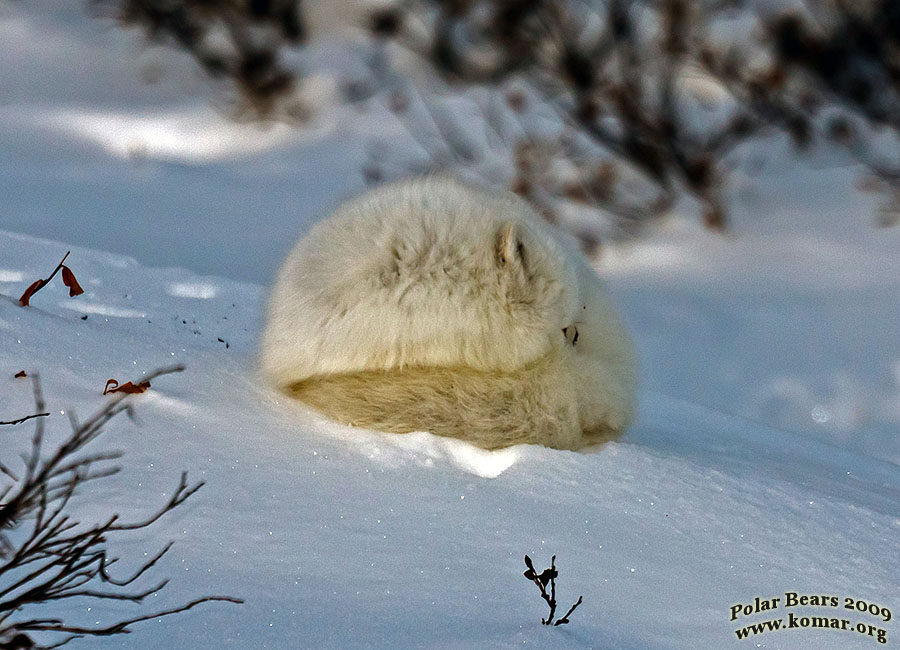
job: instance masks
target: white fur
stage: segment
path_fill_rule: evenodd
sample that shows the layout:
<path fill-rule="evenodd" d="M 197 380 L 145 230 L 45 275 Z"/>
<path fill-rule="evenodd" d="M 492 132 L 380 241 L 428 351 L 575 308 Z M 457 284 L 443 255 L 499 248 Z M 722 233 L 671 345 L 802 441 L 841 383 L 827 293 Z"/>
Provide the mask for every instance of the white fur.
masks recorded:
<path fill-rule="evenodd" d="M 271 294 L 262 344 L 262 369 L 273 383 L 328 415 L 348 423 L 397 432 L 421 430 L 464 438 L 489 449 L 525 441 L 570 449 L 618 434 L 632 418 L 636 371 L 631 345 L 595 273 L 576 249 L 515 196 L 487 194 L 446 178 L 425 178 L 381 187 L 345 204 L 301 239 L 286 259 Z M 576 344 L 568 340 L 562 329 L 575 325 L 579 334 Z"/>

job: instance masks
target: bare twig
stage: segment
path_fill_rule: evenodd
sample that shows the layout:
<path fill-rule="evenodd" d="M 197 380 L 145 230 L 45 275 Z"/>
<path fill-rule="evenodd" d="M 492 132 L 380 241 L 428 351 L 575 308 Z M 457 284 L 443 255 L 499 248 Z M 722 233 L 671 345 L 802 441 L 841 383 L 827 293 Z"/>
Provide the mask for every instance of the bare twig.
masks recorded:
<path fill-rule="evenodd" d="M 13 425 L 21 423 L 33 418 L 50 416 L 49 412 L 42 413 L 37 413 L 20 418 L 16 420 L 8 421 L 0 421 L 0 425 Z"/>
<path fill-rule="evenodd" d="M 11 630 L 44 631 L 73 633 L 78 635 L 107 636 L 131 632 L 128 627 L 136 623 L 162 617 L 189 610 L 198 605 L 207 602 L 227 602 L 237 604 L 245 602 L 241 599 L 225 596 L 210 596 L 194 600 L 182 606 L 132 618 L 103 628 L 91 628 L 65 625 L 62 621 L 49 619 L 26 621 L 10 626 Z"/>
<path fill-rule="evenodd" d="M 20 306 L 28 306 L 30 298 L 50 282 L 60 270 L 64 268 L 64 263 L 70 253 L 68 250 L 62 259 L 50 275 L 45 279 L 39 279 L 30 285 L 22 295 L 19 300 Z M 66 278 L 66 274 L 64 273 L 64 281 Z"/>
<path fill-rule="evenodd" d="M 582 602 L 581 595 L 575 604 L 571 606 L 564 616 L 554 622 L 557 605 L 555 581 L 558 576 L 558 572 L 555 566 L 555 554 L 551 560 L 551 567 L 539 573 L 535 569 L 530 557 L 525 554 L 525 562 L 527 569 L 523 575 L 538 587 L 542 598 L 548 604 L 549 612 L 546 618 L 542 618 L 542 625 L 557 626 L 569 623 L 569 617 Z M 548 583 L 550 588 L 549 593 L 547 589 Z"/>
<path fill-rule="evenodd" d="M 562 618 L 558 619 L 554 624 L 554 626 L 557 626 L 569 623 L 569 617 L 575 610 L 583 601 L 582 595 L 578 599 L 565 614 Z"/>
<path fill-rule="evenodd" d="M 121 457 L 120 452 L 100 452 L 81 456 L 83 448 L 101 433 L 106 422 L 119 413 L 129 412 L 131 395 L 122 393 L 115 396 L 101 409 L 81 423 L 71 417 L 72 432 L 48 457 L 43 455 L 43 420 L 37 419 L 30 452 L 23 456 L 24 470 L 21 479 L 3 466 L 3 473 L 14 481 L 0 491 L 0 648 L 15 642 L 26 648 L 55 648 L 82 636 L 105 636 L 129 632 L 132 624 L 185 611 L 205 602 L 218 601 L 240 603 L 240 599 L 227 596 L 212 596 L 200 598 L 178 607 L 127 619 L 109 626 L 92 628 L 71 624 L 62 619 L 42 619 L 10 620 L 15 613 L 41 603 L 72 598 L 140 602 L 164 588 L 169 580 L 162 580 L 140 589 L 131 588 L 171 549 L 171 541 L 127 577 L 114 578 L 108 570 L 118 559 L 108 554 L 106 543 L 109 535 L 148 527 L 181 504 L 203 486 L 204 482 L 188 484 L 187 473 L 182 473 L 179 483 L 166 503 L 144 518 L 131 523 L 121 523 L 117 514 L 111 514 L 99 523 L 83 525 L 69 514 L 70 503 L 85 483 L 115 474 L 120 468 L 103 465 Z M 65 634 L 51 645 L 35 646 L 25 632 Z M 39 411 L 45 406 L 38 376 L 34 374 L 34 399 Z M 181 365 L 150 372 L 146 379 L 183 370 Z"/>

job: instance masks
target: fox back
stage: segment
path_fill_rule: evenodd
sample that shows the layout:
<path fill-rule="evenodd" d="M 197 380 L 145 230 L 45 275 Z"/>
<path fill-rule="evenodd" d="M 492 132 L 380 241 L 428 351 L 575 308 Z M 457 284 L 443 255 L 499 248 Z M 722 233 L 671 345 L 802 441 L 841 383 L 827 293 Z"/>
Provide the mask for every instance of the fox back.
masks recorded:
<path fill-rule="evenodd" d="M 301 239 L 286 259 L 271 293 L 262 343 L 262 370 L 272 383 L 330 417 L 349 424 L 399 433 L 420 430 L 462 438 L 489 449 L 524 442 L 571 449 L 617 436 L 632 418 L 635 371 L 631 345 L 599 281 L 578 251 L 513 194 L 488 194 L 446 178 L 425 178 L 383 186 L 345 204 Z"/>

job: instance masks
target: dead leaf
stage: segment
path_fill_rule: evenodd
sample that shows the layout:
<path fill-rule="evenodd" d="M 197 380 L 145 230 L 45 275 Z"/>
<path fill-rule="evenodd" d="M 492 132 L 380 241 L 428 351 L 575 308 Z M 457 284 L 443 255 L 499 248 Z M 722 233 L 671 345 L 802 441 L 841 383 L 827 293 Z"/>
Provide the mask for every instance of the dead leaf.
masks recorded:
<path fill-rule="evenodd" d="M 558 577 L 558 571 L 551 568 L 549 568 L 544 570 L 541 574 L 537 576 L 539 581 L 545 586 L 547 585 L 550 580 Z"/>
<path fill-rule="evenodd" d="M 137 394 L 145 392 L 151 385 L 149 381 L 140 382 L 136 385 L 130 381 L 120 385 L 116 379 L 111 378 L 107 382 L 103 392 L 104 395 L 110 393 L 123 392 L 121 393 Z"/>
<path fill-rule="evenodd" d="M 62 279 L 65 286 L 70 287 L 69 296 L 72 297 L 83 294 L 84 292 L 77 280 L 74 274 L 67 266 L 63 265 L 61 268 L 62 272 Z"/>
<path fill-rule="evenodd" d="M 27 376 L 27 375 L 25 370 L 21 370 L 14 375 L 14 378 L 23 378 Z"/>
<path fill-rule="evenodd" d="M 32 283 L 26 290 L 22 295 L 19 300 L 21 306 L 29 306 L 29 301 L 32 295 L 40 289 L 44 284 L 44 279 L 39 279 Z"/>
<path fill-rule="evenodd" d="M 77 281 L 72 271 L 64 263 L 71 251 L 67 251 L 57 266 L 49 276 L 45 279 L 40 279 L 31 284 L 22 295 L 19 300 L 21 306 L 29 306 L 29 302 L 32 296 L 50 282 L 56 274 L 61 270 L 64 284 L 70 289 L 69 294 L 71 298 L 85 292 Z"/>

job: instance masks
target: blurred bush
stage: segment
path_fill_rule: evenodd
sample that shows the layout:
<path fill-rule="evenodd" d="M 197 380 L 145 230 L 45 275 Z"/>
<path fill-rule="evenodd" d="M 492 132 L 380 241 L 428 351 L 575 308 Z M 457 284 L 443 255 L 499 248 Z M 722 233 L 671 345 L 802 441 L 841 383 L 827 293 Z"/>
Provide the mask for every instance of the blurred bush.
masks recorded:
<path fill-rule="evenodd" d="M 508 187 L 526 198 L 551 221 L 565 223 L 590 248 L 600 237 L 630 233 L 669 210 L 680 197 L 692 197 L 709 228 L 726 229 L 729 211 L 725 191 L 740 145 L 767 133 L 784 132 L 800 151 L 822 141 L 843 148 L 867 170 L 861 186 L 884 195 L 877 223 L 895 225 L 900 214 L 900 161 L 895 154 L 900 123 L 900 4 L 893 0 L 807 0 L 801 3 L 724 0 L 414 0 L 311 3 L 298 0 L 92 0 L 126 25 L 140 27 L 150 39 L 187 50 L 207 73 L 232 83 L 242 117 L 291 120 L 302 126 L 331 103 L 381 108 L 401 125 L 420 147 L 413 156 L 375 143 L 363 174 L 371 184 L 402 175 L 449 169 L 483 183 Z M 292 56 L 328 33 L 311 23 L 350 27 L 348 45 L 361 65 L 346 67 L 325 102 L 311 100 L 314 76 Z"/>

